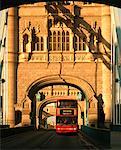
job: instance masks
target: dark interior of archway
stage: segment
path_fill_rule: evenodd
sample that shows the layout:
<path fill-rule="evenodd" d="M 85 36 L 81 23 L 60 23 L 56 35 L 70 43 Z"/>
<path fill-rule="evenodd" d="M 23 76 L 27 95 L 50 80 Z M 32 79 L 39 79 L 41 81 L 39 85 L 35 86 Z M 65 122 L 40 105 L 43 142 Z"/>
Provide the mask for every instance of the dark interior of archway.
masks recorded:
<path fill-rule="evenodd" d="M 31 120 L 31 124 L 34 125 L 36 124 L 36 116 L 35 118 L 36 114 L 36 106 L 35 102 L 36 103 L 35 99 L 35 95 L 39 90 L 44 88 L 45 87 L 56 85 L 64 85 L 73 87 L 77 89 L 82 92 L 82 96 L 84 100 L 85 98 L 85 94 L 82 89 L 78 86 L 74 84 L 66 83 L 67 84 L 63 83 L 55 82 L 57 83 L 52 83 L 46 84 L 43 86 L 42 87 L 40 83 L 35 84 L 30 90 L 28 94 L 28 95 L 31 100 L 31 111 L 30 116 Z M 49 100 L 51 101 L 45 101 L 41 107 L 39 111 L 39 118 L 40 116 L 39 121 L 39 126 L 42 122 L 40 121 L 42 120 L 41 116 L 42 118 L 42 112 L 44 107 L 48 104 L 53 103 L 53 100 Z"/>
<path fill-rule="evenodd" d="M 16 111 L 15 112 L 15 125 L 19 124 L 21 122 L 22 116 L 22 112 L 18 110 Z"/>

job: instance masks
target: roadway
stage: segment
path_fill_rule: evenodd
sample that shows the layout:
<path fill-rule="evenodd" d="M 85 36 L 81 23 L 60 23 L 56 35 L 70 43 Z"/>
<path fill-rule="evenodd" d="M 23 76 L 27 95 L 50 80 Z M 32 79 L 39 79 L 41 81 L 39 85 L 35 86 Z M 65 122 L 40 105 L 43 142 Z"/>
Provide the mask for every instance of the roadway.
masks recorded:
<path fill-rule="evenodd" d="M 69 135 L 55 134 L 57 133 L 53 130 L 42 130 L 40 131 L 30 131 L 19 134 L 13 135 L 6 138 L 1 139 L 1 150 L 35 150 L 46 149 L 46 150 L 50 149 L 54 150 L 59 149 L 57 150 L 66 149 L 72 149 L 76 150 L 81 149 L 91 149 L 89 150 L 96 149 L 96 150 L 99 148 L 97 148 L 86 138 L 80 133 L 76 134 L 77 135 L 67 134 Z"/>

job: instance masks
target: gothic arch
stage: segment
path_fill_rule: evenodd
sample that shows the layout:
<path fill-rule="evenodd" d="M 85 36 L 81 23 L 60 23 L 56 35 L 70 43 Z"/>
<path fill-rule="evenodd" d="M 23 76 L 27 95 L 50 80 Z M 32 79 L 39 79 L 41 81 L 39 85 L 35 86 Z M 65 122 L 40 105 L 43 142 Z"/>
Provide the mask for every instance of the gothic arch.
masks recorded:
<path fill-rule="evenodd" d="M 67 75 L 63 75 L 55 74 L 56 75 L 45 76 L 36 80 L 32 83 L 31 84 L 28 88 L 26 92 L 26 96 L 27 96 L 31 99 L 33 99 L 34 95 L 36 94 L 38 90 L 43 88 L 44 87 L 54 84 L 63 84 L 72 85 L 76 87 L 76 88 L 81 90 L 85 93 L 88 100 L 89 102 L 90 100 L 95 94 L 95 92 L 92 86 L 87 81 L 82 78 L 80 78 L 76 76 Z"/>
<path fill-rule="evenodd" d="M 20 49 L 20 52 L 31 52 L 30 43 L 31 43 L 31 28 L 30 29 L 27 27 L 22 32 L 20 32 L 20 48 L 19 49 Z M 26 36 L 26 37 L 25 36 Z M 26 39 L 25 39 L 26 38 Z"/>
<path fill-rule="evenodd" d="M 93 100 L 94 98 L 95 92 L 93 88 L 85 79 L 77 77 L 77 76 L 55 74 L 53 75 L 45 76 L 38 79 L 31 83 L 27 89 L 25 94 L 25 98 L 23 99 L 22 104 L 27 101 L 29 100 L 29 102 L 34 102 L 33 99 L 35 98 L 35 94 L 41 89 L 48 86 L 53 85 L 68 85 L 76 88 L 81 91 L 85 94 L 85 100 L 89 102 Z M 42 110 L 44 106 L 45 106 L 50 103 L 55 102 L 56 102 L 56 98 L 55 101 L 53 96 L 51 100 L 51 98 L 45 100 L 44 99 L 42 103 L 38 103 L 35 109 L 35 106 L 34 109 L 30 111 L 35 113 L 34 122 L 34 124 L 38 126 L 38 125 L 42 123 L 38 122 L 42 119 L 38 119 L 41 117 L 41 114 L 39 113 L 43 112 L 39 110 L 41 109 Z M 36 117 L 36 122 L 35 120 Z"/>

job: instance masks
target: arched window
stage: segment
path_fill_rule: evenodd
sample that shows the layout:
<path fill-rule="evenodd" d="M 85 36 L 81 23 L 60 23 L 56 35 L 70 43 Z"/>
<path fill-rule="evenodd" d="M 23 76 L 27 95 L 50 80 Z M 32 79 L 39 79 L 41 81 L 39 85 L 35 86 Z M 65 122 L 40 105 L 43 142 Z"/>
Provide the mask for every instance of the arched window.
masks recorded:
<path fill-rule="evenodd" d="M 52 51 L 50 50 L 55 51 L 69 51 L 70 47 L 69 45 L 70 43 L 69 36 L 69 32 L 68 31 L 64 32 L 66 31 L 52 31 L 54 32 L 50 31 L 49 32 L 49 50 Z"/>
<path fill-rule="evenodd" d="M 39 51 L 39 37 L 36 36 L 35 39 L 36 37 L 35 42 L 35 51 Z"/>
<path fill-rule="evenodd" d="M 86 51 L 86 38 L 83 38 L 83 50 Z"/>
<path fill-rule="evenodd" d="M 61 35 L 59 30 L 58 33 L 58 45 L 57 50 L 60 51 L 61 51 Z"/>
<path fill-rule="evenodd" d="M 23 52 L 26 52 L 27 50 L 28 37 L 27 33 L 26 35 L 25 33 L 23 36 Z"/>
<path fill-rule="evenodd" d="M 70 41 L 69 40 L 69 32 L 67 30 L 66 35 L 66 49 L 68 52 L 70 48 L 69 45 Z"/>
<path fill-rule="evenodd" d="M 77 40 L 77 36 L 74 37 L 74 44 L 75 42 L 74 46 L 75 44 L 74 48 L 76 52 L 78 49 L 77 44 L 78 46 L 77 42 L 78 44 Z"/>
<path fill-rule="evenodd" d="M 43 51 L 44 49 L 44 42 L 43 37 L 41 37 L 35 36 L 33 41 L 32 42 L 32 51 Z"/>
<path fill-rule="evenodd" d="M 37 39 L 35 31 L 35 28 L 33 28 L 32 33 L 32 40 L 31 49 L 32 51 L 36 51 L 37 46 L 36 45 Z"/>
<path fill-rule="evenodd" d="M 82 37 L 79 37 L 79 50 L 83 50 L 82 45 L 82 41 L 84 41 L 80 38 Z"/>
<path fill-rule="evenodd" d="M 65 51 L 65 32 L 63 30 L 62 35 L 62 51 Z"/>
<path fill-rule="evenodd" d="M 52 49 L 52 34 L 50 30 L 49 32 L 49 51 L 53 50 Z"/>
<path fill-rule="evenodd" d="M 43 37 L 40 37 L 40 50 L 43 51 L 44 49 L 44 42 Z"/>
<path fill-rule="evenodd" d="M 57 45 L 56 38 L 56 32 L 54 30 L 53 35 L 53 50 L 56 51 L 56 43 Z"/>
<path fill-rule="evenodd" d="M 34 27 L 33 26 L 32 32 L 32 36 L 31 49 L 33 51 L 43 51 L 44 49 L 44 42 L 43 37 L 40 36 L 36 34 L 36 31 Z"/>
<path fill-rule="evenodd" d="M 74 47 L 75 51 L 85 51 L 86 49 L 86 38 L 78 37 L 80 36 L 75 35 L 74 38 L 74 44 L 75 46 Z"/>

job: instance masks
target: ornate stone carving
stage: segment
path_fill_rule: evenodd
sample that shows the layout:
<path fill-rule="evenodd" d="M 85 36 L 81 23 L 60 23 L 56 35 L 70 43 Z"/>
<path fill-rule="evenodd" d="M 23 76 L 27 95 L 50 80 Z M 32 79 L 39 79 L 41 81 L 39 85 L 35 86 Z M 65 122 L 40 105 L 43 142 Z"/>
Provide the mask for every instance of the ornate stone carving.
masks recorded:
<path fill-rule="evenodd" d="M 32 54 L 31 60 L 28 62 L 47 62 L 47 54 L 40 53 L 42 54 Z"/>
<path fill-rule="evenodd" d="M 50 54 L 49 57 L 49 61 L 52 62 L 61 62 L 62 58 L 61 54 Z"/>
<path fill-rule="evenodd" d="M 94 60 L 93 55 L 90 53 L 84 53 L 86 54 L 79 52 L 81 53 L 75 54 L 75 62 L 89 62 Z"/>

